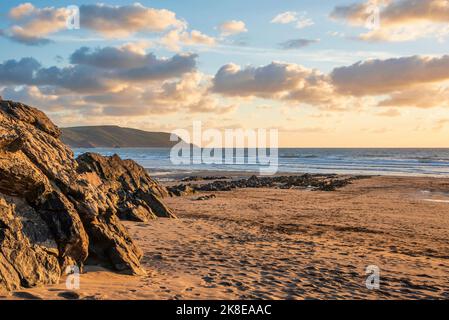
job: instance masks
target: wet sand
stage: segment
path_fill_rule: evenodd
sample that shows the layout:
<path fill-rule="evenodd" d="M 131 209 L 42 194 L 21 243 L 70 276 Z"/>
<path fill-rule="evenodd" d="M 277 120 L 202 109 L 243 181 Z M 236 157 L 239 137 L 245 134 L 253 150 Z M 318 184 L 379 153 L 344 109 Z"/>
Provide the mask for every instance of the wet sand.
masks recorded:
<path fill-rule="evenodd" d="M 143 264 L 148 273 L 145 277 L 134 277 L 116 274 L 96 267 L 88 267 L 86 273 L 81 275 L 80 289 L 69 295 L 64 282 L 56 286 L 23 290 L 7 298 L 31 298 L 56 299 L 77 298 L 84 299 L 424 299 L 449 299 L 449 179 L 396 177 L 374 177 L 355 181 L 350 185 L 333 192 L 269 189 L 241 189 L 228 192 L 215 192 L 216 198 L 196 202 L 197 197 L 211 193 L 166 199 L 166 203 L 176 211 L 179 220 L 158 219 L 145 224 L 126 222 L 132 236 L 144 251 Z M 371 264 L 380 269 L 380 289 L 366 289 L 366 268 Z"/>

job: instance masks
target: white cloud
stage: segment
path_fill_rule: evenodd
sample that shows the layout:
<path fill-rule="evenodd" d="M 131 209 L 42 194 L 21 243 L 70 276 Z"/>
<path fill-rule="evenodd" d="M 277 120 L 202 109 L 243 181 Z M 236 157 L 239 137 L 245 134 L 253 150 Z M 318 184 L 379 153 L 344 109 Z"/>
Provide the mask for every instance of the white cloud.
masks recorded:
<path fill-rule="evenodd" d="M 162 37 L 159 42 L 168 49 L 174 51 L 180 51 L 183 46 L 193 46 L 197 45 L 212 46 L 216 45 L 216 38 L 206 35 L 201 32 L 197 30 L 193 30 L 189 32 L 182 29 L 176 29 L 169 32 Z"/>
<path fill-rule="evenodd" d="M 218 71 L 213 80 L 213 92 L 221 93 L 226 96 L 249 97 L 256 97 L 268 99 L 276 99 L 299 103 L 310 104 L 318 106 L 335 107 L 335 103 L 338 99 L 333 87 L 326 75 L 322 74 L 316 70 L 306 68 L 300 65 L 290 63 L 278 62 L 273 62 L 265 66 L 243 68 L 235 64 L 228 64 L 224 66 Z"/>
<path fill-rule="evenodd" d="M 364 27 L 369 17 L 375 13 L 372 9 L 377 7 L 379 11 L 379 27 L 360 34 L 359 39 L 367 41 L 386 41 L 395 42 L 415 40 L 421 38 L 435 38 L 442 42 L 449 34 L 449 2 L 446 0 L 370 0 L 360 3 L 336 7 L 331 13 L 331 17 L 337 20 L 342 20 L 351 25 L 359 27 Z"/>
<path fill-rule="evenodd" d="M 334 69 L 331 75 L 333 82 L 341 92 L 354 95 L 368 95 L 385 94 L 423 84 L 429 84 L 449 80 L 449 55 L 438 57 L 415 56 L 409 57 L 395 58 L 384 60 L 375 59 L 357 63 L 350 66 L 341 67 Z"/>
<path fill-rule="evenodd" d="M 67 24 L 66 22 L 71 15 L 71 11 L 66 8 L 60 8 L 48 7 L 40 9 L 29 3 L 25 3 L 11 9 L 8 16 L 15 22 L 7 29 L 2 31 L 2 35 L 14 41 L 29 45 L 42 45 L 50 42 L 51 41 L 45 38 L 50 34 L 60 31 L 66 28 Z"/>
<path fill-rule="evenodd" d="M 221 35 L 224 36 L 228 36 L 235 35 L 241 33 L 247 32 L 248 31 L 244 22 L 242 21 L 234 20 L 230 20 L 232 21 L 227 21 L 223 23 L 219 26 L 219 30 L 221 31 Z"/>
<path fill-rule="evenodd" d="M 291 102 L 338 110 L 361 107 L 367 105 L 373 105 L 393 107 L 402 106 L 423 108 L 442 107 L 449 107 L 449 56 L 432 57 L 418 56 L 381 60 L 369 60 L 351 65 L 336 68 L 329 74 L 324 74 L 297 64 L 281 62 L 273 62 L 267 65 L 258 67 L 248 66 L 244 68 L 235 64 L 228 64 L 219 69 L 214 78 L 212 90 L 225 96 L 236 97 L 253 97 Z"/>
<path fill-rule="evenodd" d="M 35 105 L 51 112 L 78 115 L 91 118 L 106 116 L 110 118 L 123 116 L 136 117 L 151 114 L 164 114 L 177 112 L 196 113 L 211 113 L 222 114 L 232 112 L 237 108 L 235 104 L 225 104 L 219 96 L 210 92 L 211 78 L 199 72 L 196 68 L 196 55 L 183 53 L 177 54 L 169 58 L 161 58 L 144 51 L 145 43 L 129 43 L 118 47 L 90 48 L 84 47 L 77 50 L 70 57 L 71 65 L 66 67 L 44 67 L 33 58 L 25 58 L 18 61 L 10 60 L 0 64 L 0 94 L 7 99 L 12 99 Z"/>
<path fill-rule="evenodd" d="M 174 12 L 164 9 L 156 9 L 146 7 L 138 3 L 130 5 L 116 6 L 104 4 L 100 4 L 84 5 L 80 6 L 80 18 L 81 28 L 92 30 L 108 38 L 120 38 L 129 36 L 139 32 L 145 32 L 160 33 L 174 28 L 178 29 L 187 27 L 187 23 L 177 18 Z M 11 9 L 9 13 L 9 17 L 12 21 L 12 25 L 0 33 L 1 35 L 14 41 L 29 45 L 42 45 L 50 42 L 47 36 L 67 29 L 67 20 L 73 15 L 70 9 L 62 7 L 60 8 L 52 7 L 38 8 L 30 3 L 25 3 Z"/>
<path fill-rule="evenodd" d="M 272 19 L 270 23 L 281 24 L 288 24 L 297 21 L 297 12 L 292 11 L 289 11 L 279 14 Z"/>
<path fill-rule="evenodd" d="M 281 13 L 274 17 L 270 22 L 270 23 L 277 24 L 293 24 L 294 22 L 296 29 L 301 29 L 314 25 L 314 24 L 313 20 L 307 17 L 307 13 L 305 12 L 287 11 L 288 12 Z"/>
<path fill-rule="evenodd" d="M 162 32 L 172 28 L 180 28 L 185 26 L 186 22 L 177 18 L 175 13 L 169 10 L 149 8 L 137 3 L 130 5 L 116 6 L 103 4 L 83 5 L 80 8 L 81 27 L 90 29 L 98 32 L 108 37 L 116 38 L 130 35 L 139 32 Z"/>

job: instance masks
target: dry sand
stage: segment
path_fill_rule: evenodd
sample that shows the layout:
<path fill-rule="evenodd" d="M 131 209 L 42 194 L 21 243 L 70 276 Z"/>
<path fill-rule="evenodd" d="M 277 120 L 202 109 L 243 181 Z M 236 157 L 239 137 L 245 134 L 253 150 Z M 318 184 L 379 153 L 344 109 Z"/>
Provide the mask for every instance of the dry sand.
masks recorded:
<path fill-rule="evenodd" d="M 90 266 L 81 277 L 81 289 L 69 295 L 63 281 L 60 285 L 21 291 L 7 298 L 23 298 L 38 297 L 46 299 L 82 298 L 95 299 L 355 299 L 396 299 L 449 298 L 449 179 L 380 177 L 355 181 L 352 185 L 334 192 L 315 192 L 303 190 L 247 189 L 215 193 L 217 198 L 204 201 L 194 201 L 198 196 L 166 199 L 166 203 L 174 209 L 179 217 L 176 221 L 162 219 L 148 223 L 125 223 L 144 252 L 143 264 L 148 271 L 148 276 L 141 277 L 124 276 Z M 380 267 L 380 290 L 367 290 L 365 269 L 369 264 Z"/>

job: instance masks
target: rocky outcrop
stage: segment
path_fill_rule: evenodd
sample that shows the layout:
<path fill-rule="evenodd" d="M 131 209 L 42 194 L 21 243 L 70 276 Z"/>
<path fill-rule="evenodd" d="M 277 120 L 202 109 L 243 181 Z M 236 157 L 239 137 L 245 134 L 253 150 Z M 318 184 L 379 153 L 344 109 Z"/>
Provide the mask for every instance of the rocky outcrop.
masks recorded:
<path fill-rule="evenodd" d="M 175 197 L 186 196 L 191 195 L 196 193 L 196 192 L 195 188 L 199 187 L 197 185 L 185 184 L 178 184 L 180 185 L 176 185 L 168 187 L 167 189 L 171 197 L 172 196 L 177 196 Z"/>
<path fill-rule="evenodd" d="M 368 176 L 344 176 L 334 175 L 312 174 L 306 174 L 297 176 L 285 176 L 263 177 L 252 176 L 247 179 L 232 180 L 232 179 L 225 180 L 221 179 L 210 183 L 200 184 L 182 184 L 168 187 L 167 189 L 170 195 L 175 196 L 184 196 L 193 194 L 196 192 L 206 192 L 229 191 L 240 188 L 267 188 L 290 189 L 309 189 L 313 191 L 334 191 L 345 186 L 358 179 L 368 178 Z"/>
<path fill-rule="evenodd" d="M 169 195 L 166 188 L 161 186 L 148 175 L 144 168 L 140 166 L 132 160 L 123 160 L 117 155 L 106 157 L 93 153 L 86 153 L 77 158 L 78 166 L 78 172 L 81 174 L 94 175 L 100 177 L 99 181 L 94 182 L 95 187 L 102 189 L 109 197 L 110 202 L 121 219 L 144 222 L 158 217 L 171 218 L 176 218 L 171 210 L 162 203 L 161 199 Z"/>
<path fill-rule="evenodd" d="M 160 200 L 167 192 L 146 174 L 145 170 L 130 160 L 123 161 L 117 156 L 109 158 L 91 154 L 81 157 L 76 161 L 71 150 L 59 140 L 60 131 L 40 110 L 21 104 L 9 101 L 0 101 L 0 290 L 12 290 L 17 288 L 56 283 L 67 266 L 76 265 L 81 267 L 88 261 L 131 274 L 144 274 L 140 266 L 141 250 L 134 244 L 118 217 L 142 217 L 141 221 L 158 216 L 174 217 L 172 213 Z"/>

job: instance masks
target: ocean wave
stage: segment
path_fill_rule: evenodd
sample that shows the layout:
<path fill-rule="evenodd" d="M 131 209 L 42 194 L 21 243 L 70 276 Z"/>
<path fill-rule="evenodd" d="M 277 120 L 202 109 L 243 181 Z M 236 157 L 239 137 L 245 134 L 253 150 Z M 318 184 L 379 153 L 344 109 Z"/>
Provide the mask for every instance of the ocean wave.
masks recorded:
<path fill-rule="evenodd" d="M 320 158 L 320 156 L 312 154 L 308 155 L 305 155 L 289 154 L 286 155 L 280 154 L 279 158 L 284 158 L 301 159 L 307 159 Z"/>

